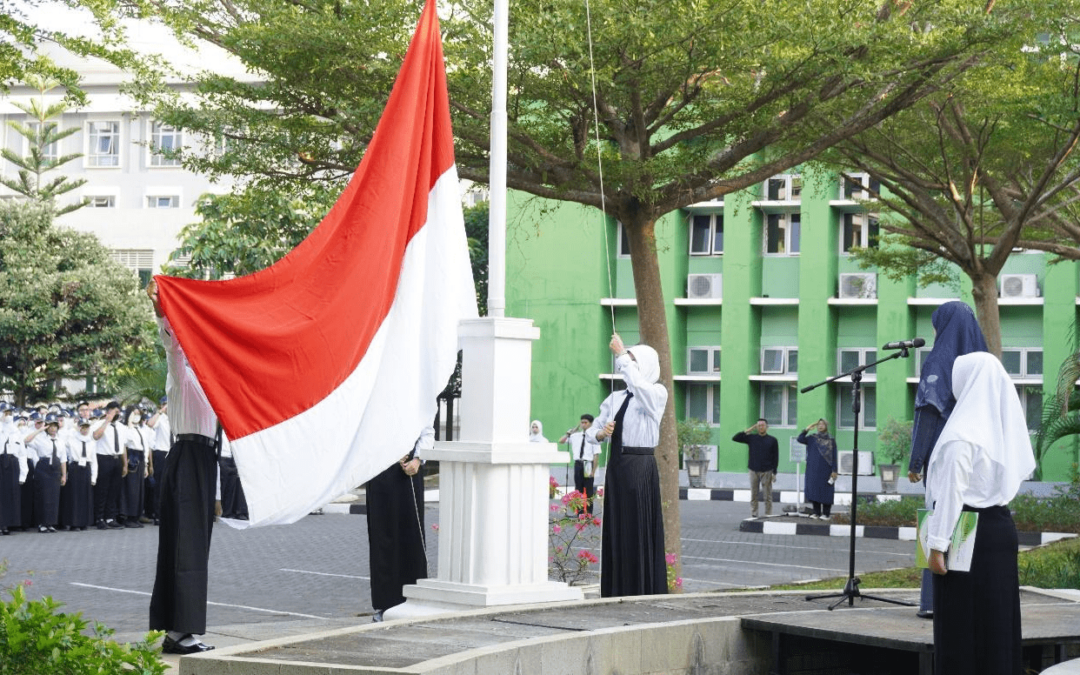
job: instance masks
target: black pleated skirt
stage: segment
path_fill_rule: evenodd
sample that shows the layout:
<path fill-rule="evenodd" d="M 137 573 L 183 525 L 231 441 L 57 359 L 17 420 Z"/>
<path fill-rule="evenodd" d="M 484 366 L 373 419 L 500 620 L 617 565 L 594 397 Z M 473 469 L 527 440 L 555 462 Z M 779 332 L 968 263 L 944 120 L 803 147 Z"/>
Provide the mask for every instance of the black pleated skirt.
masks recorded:
<path fill-rule="evenodd" d="M 67 482 L 61 491 L 60 506 L 60 524 L 65 527 L 80 528 L 88 527 L 93 524 L 93 494 L 91 482 L 91 468 L 89 464 L 81 466 L 76 462 L 68 462 Z"/>
<path fill-rule="evenodd" d="M 667 573 L 664 548 L 664 534 L 658 469 L 653 455 L 614 453 L 605 473 L 602 530 L 601 597 L 610 597 L 657 594 L 667 593 Z"/>
<path fill-rule="evenodd" d="M 4 529 L 21 526 L 21 488 L 19 482 L 21 470 L 20 465 L 23 460 L 12 454 L 8 453 L 0 455 L 0 529 Z"/>
<path fill-rule="evenodd" d="M 971 572 L 953 572 L 934 576 L 934 621 L 935 673 L 954 675 L 1018 675 L 1022 673 L 1021 624 L 1017 559 L 1018 543 L 1016 530 L 1008 508 L 1004 506 L 976 510 L 965 505 L 964 510 L 979 512 Z"/>
<path fill-rule="evenodd" d="M 128 474 L 121 479 L 121 504 L 119 513 L 129 519 L 136 520 L 143 515 L 144 505 L 144 493 L 145 485 L 144 476 L 146 464 L 145 456 L 143 451 L 129 448 L 127 454 L 129 465 Z M 129 468 L 136 462 L 137 468 Z"/>
<path fill-rule="evenodd" d="M 55 526 L 59 524 L 59 501 L 61 485 L 61 468 L 59 462 L 52 464 L 50 459 L 39 459 L 35 468 L 35 483 L 34 488 L 35 510 L 38 526 Z"/>
<path fill-rule="evenodd" d="M 410 477 L 396 463 L 368 482 L 366 489 L 366 512 L 368 528 L 372 607 L 377 610 L 386 610 L 405 601 L 402 590 L 405 585 L 415 584 L 418 579 L 427 577 L 427 564 L 424 546 L 424 493 L 423 480 L 420 473 Z"/>

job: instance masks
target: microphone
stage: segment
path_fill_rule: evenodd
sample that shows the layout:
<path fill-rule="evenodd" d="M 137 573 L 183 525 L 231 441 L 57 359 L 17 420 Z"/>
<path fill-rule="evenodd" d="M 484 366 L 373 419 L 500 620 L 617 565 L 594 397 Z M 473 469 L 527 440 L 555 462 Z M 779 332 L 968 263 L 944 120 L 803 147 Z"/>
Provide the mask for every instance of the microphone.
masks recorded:
<path fill-rule="evenodd" d="M 925 345 L 925 340 L 917 337 L 911 340 L 892 342 L 886 344 L 881 348 L 884 350 L 893 350 L 919 348 Z"/>

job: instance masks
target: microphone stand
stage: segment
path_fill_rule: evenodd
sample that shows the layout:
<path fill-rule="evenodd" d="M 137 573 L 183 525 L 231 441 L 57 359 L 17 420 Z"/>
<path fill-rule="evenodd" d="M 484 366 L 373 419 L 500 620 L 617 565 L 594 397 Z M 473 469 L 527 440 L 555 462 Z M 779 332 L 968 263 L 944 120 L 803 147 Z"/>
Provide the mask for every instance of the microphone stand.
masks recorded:
<path fill-rule="evenodd" d="M 831 611 L 846 599 L 849 606 L 853 606 L 855 597 L 860 597 L 898 605 L 915 606 L 911 602 L 863 594 L 858 590 L 861 579 L 855 576 L 856 525 L 858 497 L 857 488 L 859 470 L 859 447 L 858 443 L 859 425 L 859 417 L 861 409 L 861 384 L 864 371 L 881 363 L 892 359 L 909 357 L 908 348 L 902 348 L 889 356 L 869 364 L 858 366 L 849 371 L 801 389 L 801 393 L 806 393 L 816 388 L 847 376 L 851 377 L 852 391 L 852 407 L 855 422 L 854 427 L 850 525 L 849 564 L 849 574 L 844 588 L 841 593 L 805 596 L 807 601 L 829 598 L 840 598 L 827 608 Z M 837 461 L 839 469 L 839 454 L 837 454 Z"/>

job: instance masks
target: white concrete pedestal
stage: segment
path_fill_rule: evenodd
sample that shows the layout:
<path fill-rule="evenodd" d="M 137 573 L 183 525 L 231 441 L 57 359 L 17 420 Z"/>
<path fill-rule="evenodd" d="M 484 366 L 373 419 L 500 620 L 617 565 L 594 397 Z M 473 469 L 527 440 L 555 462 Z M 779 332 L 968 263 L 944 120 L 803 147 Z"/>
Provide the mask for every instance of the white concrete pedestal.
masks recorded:
<path fill-rule="evenodd" d="M 440 462 L 439 566 L 437 578 L 425 579 L 404 588 L 405 603 L 383 613 L 388 620 L 501 605 L 563 601 L 584 599 L 581 589 L 548 580 L 548 500 L 549 464 L 565 462 L 554 443 L 541 444 L 527 442 L 530 414 L 531 344 L 540 334 L 529 319 L 486 318 L 462 321 L 458 328 L 463 350 L 461 413 L 461 442 L 437 442 L 435 450 L 425 455 Z"/>

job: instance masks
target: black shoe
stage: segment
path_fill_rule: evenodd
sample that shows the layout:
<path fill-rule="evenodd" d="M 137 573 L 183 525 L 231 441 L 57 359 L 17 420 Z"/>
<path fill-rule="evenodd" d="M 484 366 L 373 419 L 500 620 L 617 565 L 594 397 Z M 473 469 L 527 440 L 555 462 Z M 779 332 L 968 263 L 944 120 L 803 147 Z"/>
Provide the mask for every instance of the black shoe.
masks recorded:
<path fill-rule="evenodd" d="M 383 610 L 378 610 L 373 614 L 372 619 L 373 622 L 383 622 Z"/>
<path fill-rule="evenodd" d="M 159 519 L 155 518 L 153 521 L 153 525 L 158 526 L 160 526 L 160 522 Z"/>
<path fill-rule="evenodd" d="M 114 529 L 120 529 L 125 526 L 115 520 L 111 520 L 106 521 L 106 527 Z"/>
<path fill-rule="evenodd" d="M 212 646 L 208 645 L 196 640 L 192 645 L 184 645 L 168 636 L 166 636 L 163 642 L 162 651 L 163 653 L 184 655 L 205 652 L 215 648 Z"/>
<path fill-rule="evenodd" d="M 929 619 L 933 619 L 933 610 L 918 610 L 916 614 L 918 618 Z"/>
<path fill-rule="evenodd" d="M 51 526 L 47 527 L 47 529 L 48 533 L 53 533 L 57 532 L 57 529 L 55 527 Z"/>
<path fill-rule="evenodd" d="M 100 530 L 104 530 L 107 529 L 107 525 L 104 520 L 100 520 L 95 523 L 95 527 Z"/>
<path fill-rule="evenodd" d="M 8 529 L 4 528 L 0 528 L 0 536 L 5 536 L 10 535 L 10 533 Z"/>
<path fill-rule="evenodd" d="M 38 528 L 39 533 L 47 533 L 49 532 L 49 528 L 41 524 Z"/>
<path fill-rule="evenodd" d="M 143 525 L 133 520 L 126 520 L 123 527 L 130 528 L 142 528 Z"/>

